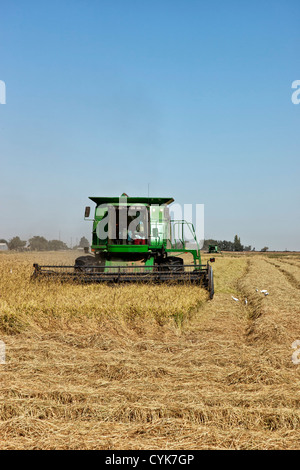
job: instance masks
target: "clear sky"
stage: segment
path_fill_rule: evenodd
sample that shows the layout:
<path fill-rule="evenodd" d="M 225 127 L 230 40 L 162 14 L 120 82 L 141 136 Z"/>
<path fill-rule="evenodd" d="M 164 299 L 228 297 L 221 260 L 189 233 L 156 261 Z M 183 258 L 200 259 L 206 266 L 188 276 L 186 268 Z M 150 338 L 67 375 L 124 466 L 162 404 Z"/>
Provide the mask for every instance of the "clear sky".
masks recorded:
<path fill-rule="evenodd" d="M 49 239 L 60 238 L 69 244 L 84 235 L 90 239 L 91 223 L 83 220 L 84 206 L 90 205 L 89 196 L 115 196 L 125 192 L 132 197 L 148 195 L 148 183 L 151 196 L 172 196 L 179 204 L 205 204 L 205 237 L 232 240 L 237 233 L 243 244 L 261 248 L 266 245 L 275 250 L 300 250 L 299 189 L 299 164 L 300 106 L 292 103 L 292 82 L 300 79 L 300 0 L 266 0 L 262 1 L 220 0 L 54 0 L 48 1 L 0 0 L 0 79 L 6 83 L 6 104 L 0 104 L 0 238 L 9 239 L 16 235 L 25 240 L 34 235 L 42 235 Z"/>

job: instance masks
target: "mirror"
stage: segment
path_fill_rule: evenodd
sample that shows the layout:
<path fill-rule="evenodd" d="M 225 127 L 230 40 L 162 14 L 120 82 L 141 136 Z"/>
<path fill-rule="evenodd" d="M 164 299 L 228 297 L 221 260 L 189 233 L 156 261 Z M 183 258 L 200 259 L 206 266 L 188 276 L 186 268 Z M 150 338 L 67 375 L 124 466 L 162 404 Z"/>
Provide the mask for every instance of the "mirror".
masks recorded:
<path fill-rule="evenodd" d="M 90 214 L 90 207 L 86 207 L 85 210 L 85 218 L 88 218 Z"/>

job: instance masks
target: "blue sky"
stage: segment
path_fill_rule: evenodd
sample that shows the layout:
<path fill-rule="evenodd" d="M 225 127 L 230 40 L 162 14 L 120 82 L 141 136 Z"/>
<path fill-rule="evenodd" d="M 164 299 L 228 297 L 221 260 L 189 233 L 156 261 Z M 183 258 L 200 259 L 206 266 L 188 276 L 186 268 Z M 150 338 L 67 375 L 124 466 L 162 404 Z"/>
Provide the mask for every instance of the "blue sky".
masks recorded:
<path fill-rule="evenodd" d="M 88 196 L 114 196 L 125 192 L 131 196 L 147 195 L 149 186 L 151 196 L 171 196 L 180 204 L 205 204 L 205 237 L 232 240 L 237 233 L 243 243 L 260 249 L 266 245 L 275 250 L 300 250 L 299 189 L 299 140 L 300 106 L 292 103 L 292 82 L 300 79 L 300 5 L 299 1 L 235 1 L 105 0 L 15 1 L 1 0 L 0 53 L 0 79 L 6 83 L 6 104 L 0 107 L 0 238 L 11 238 L 17 234 L 25 240 L 34 235 L 42 235 L 49 239 L 60 237 L 69 244 L 84 235 L 90 238 L 91 223 L 83 221 L 84 206 L 89 204 Z"/>

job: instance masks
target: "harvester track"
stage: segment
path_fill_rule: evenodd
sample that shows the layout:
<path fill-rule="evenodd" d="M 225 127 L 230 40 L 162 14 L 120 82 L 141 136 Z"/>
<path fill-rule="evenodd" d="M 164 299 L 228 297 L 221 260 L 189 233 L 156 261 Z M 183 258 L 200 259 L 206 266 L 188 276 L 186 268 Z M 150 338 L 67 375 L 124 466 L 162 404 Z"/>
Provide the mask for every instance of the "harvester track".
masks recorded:
<path fill-rule="evenodd" d="M 278 264 L 274 262 L 268 260 L 264 260 L 268 263 L 273 266 L 284 275 L 292 287 L 298 289 L 299 291 L 300 287 L 300 282 L 296 279 L 294 275 L 288 271 Z M 291 265 L 292 266 L 297 267 L 299 266 L 293 265 L 284 261 L 280 260 L 280 262 Z"/>

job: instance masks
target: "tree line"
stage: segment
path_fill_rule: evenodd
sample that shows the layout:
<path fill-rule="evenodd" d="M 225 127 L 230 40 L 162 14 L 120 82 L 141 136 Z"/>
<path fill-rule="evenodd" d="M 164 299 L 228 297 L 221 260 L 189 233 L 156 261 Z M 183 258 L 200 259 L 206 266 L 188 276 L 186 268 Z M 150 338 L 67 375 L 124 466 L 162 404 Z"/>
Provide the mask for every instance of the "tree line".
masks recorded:
<path fill-rule="evenodd" d="M 21 240 L 19 236 L 16 236 L 8 241 L 4 239 L 0 239 L 0 243 L 6 243 L 9 250 L 23 251 L 27 250 L 36 251 L 51 251 L 68 250 L 69 248 L 66 243 L 60 240 L 48 240 L 41 236 L 34 236 L 28 240 Z M 89 246 L 89 242 L 84 236 L 80 240 L 79 244 L 72 249 L 83 248 Z"/>
<path fill-rule="evenodd" d="M 217 245 L 219 251 L 256 251 L 255 248 L 250 245 L 246 246 L 242 244 L 239 236 L 237 235 L 236 234 L 233 241 L 222 240 L 208 239 L 204 240 L 203 250 L 208 250 L 210 244 L 211 245 Z M 268 251 L 269 247 L 265 246 L 260 251 L 264 252 Z"/>
<path fill-rule="evenodd" d="M 35 236 L 26 241 L 27 240 L 22 240 L 17 235 L 8 241 L 4 239 L 0 239 L 0 243 L 6 243 L 9 249 L 10 250 L 25 251 L 23 250 L 40 251 L 51 251 L 66 250 L 71 249 L 62 240 L 48 240 L 41 236 Z M 242 244 L 239 236 L 236 234 L 233 241 L 208 239 L 204 240 L 203 251 L 208 250 L 209 245 L 217 245 L 219 251 L 255 251 L 255 247 L 250 246 L 245 246 Z M 79 244 L 73 247 L 73 249 L 89 247 L 89 242 L 86 237 L 81 237 Z M 260 251 L 264 252 L 268 251 L 268 247 L 264 246 Z"/>

